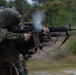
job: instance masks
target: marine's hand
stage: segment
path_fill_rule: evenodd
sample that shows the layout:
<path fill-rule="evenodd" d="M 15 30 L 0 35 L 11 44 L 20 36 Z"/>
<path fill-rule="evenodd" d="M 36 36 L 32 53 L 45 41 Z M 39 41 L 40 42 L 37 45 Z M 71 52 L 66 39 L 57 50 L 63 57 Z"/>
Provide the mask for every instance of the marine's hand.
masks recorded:
<path fill-rule="evenodd" d="M 30 39 L 31 35 L 31 34 L 26 33 L 22 34 L 24 35 L 24 40 L 27 41 Z"/>
<path fill-rule="evenodd" d="M 43 28 L 44 32 L 45 35 L 49 34 L 49 30 L 48 27 L 45 27 Z"/>

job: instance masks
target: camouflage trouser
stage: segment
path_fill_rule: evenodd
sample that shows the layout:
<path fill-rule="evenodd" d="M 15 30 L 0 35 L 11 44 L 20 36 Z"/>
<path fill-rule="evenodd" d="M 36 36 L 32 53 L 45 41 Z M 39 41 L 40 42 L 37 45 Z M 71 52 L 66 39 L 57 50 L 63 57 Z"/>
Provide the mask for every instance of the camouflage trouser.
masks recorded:
<path fill-rule="evenodd" d="M 19 63 L 20 63 L 18 67 L 19 75 L 28 75 L 28 69 L 25 62 L 24 58 L 22 54 L 19 54 Z"/>
<path fill-rule="evenodd" d="M 28 70 L 26 65 L 21 65 L 20 67 L 19 65 L 18 72 L 19 70 L 19 75 L 28 75 Z"/>

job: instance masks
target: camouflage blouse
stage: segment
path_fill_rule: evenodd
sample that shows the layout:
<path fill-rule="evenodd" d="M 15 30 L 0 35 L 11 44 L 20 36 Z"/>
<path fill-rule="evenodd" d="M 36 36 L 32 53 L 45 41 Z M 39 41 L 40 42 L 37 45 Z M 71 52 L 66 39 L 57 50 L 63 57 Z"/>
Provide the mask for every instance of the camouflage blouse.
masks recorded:
<path fill-rule="evenodd" d="M 5 28 L 4 29 L 0 29 L 0 40 L 6 39 L 17 40 L 23 40 L 24 38 L 23 34 L 18 33 L 14 33 L 10 32 Z"/>
<path fill-rule="evenodd" d="M 21 43 L 24 38 L 23 34 L 21 34 L 17 33 L 17 34 L 10 32 L 5 28 L 4 29 L 0 29 L 0 63 L 7 62 L 15 62 L 19 61 L 19 50 L 15 47 L 17 46 L 15 45 L 20 43 L 16 43 L 20 41 Z M 20 46 L 20 45 L 19 44 L 19 46 Z"/>

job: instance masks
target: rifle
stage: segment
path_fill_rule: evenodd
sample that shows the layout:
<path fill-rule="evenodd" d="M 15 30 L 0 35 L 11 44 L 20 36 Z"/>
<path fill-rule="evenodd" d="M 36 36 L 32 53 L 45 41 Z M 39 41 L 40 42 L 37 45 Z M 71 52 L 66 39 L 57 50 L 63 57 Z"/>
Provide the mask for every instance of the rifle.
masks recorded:
<path fill-rule="evenodd" d="M 67 25 L 69 26 L 65 26 L 57 27 L 58 26 L 54 27 L 48 27 L 50 32 L 55 32 L 49 36 L 53 37 L 64 36 L 66 36 L 62 43 L 61 42 L 60 48 L 67 40 L 68 38 L 69 40 L 69 36 L 71 36 L 70 32 L 68 31 L 72 31 L 76 30 L 76 28 L 71 28 L 71 24 Z M 61 33 L 66 33 L 64 34 L 60 34 Z M 58 31 L 59 33 L 59 34 L 57 33 Z"/>
<path fill-rule="evenodd" d="M 33 54 L 37 52 L 37 48 L 38 49 L 42 50 L 43 46 L 42 48 L 41 42 L 44 42 L 40 39 L 43 38 L 44 35 L 42 30 L 40 33 L 40 31 L 36 31 L 35 27 L 33 23 L 34 22 L 25 22 L 24 25 L 25 23 L 25 27 L 22 29 L 18 29 L 12 30 L 14 29 L 8 29 L 8 31 L 15 33 L 30 33 L 32 35 L 28 41 L 22 41 L 22 43 L 18 42 L 17 42 L 16 46 L 17 48 L 20 52 L 21 53 L 24 55 L 27 54 L 31 55 L 29 54 Z M 30 50 L 34 48 L 34 51 Z"/>
<path fill-rule="evenodd" d="M 42 51 L 42 48 L 41 43 L 46 42 L 44 40 L 47 38 L 44 38 L 45 34 L 43 34 L 43 28 L 40 33 L 40 31 L 36 31 L 36 29 L 34 28 L 36 28 L 33 22 L 25 22 L 24 25 L 25 23 L 25 27 L 23 29 L 9 30 L 10 32 L 19 33 L 24 33 L 28 32 L 32 35 L 29 41 L 27 42 L 23 42 L 23 44 L 20 49 L 20 46 L 18 46 L 20 50 L 21 48 L 21 52 L 24 56 L 25 52 L 27 54 L 32 54 L 36 53 L 36 52 L 39 47 Z M 65 26 L 58 27 L 60 26 L 52 27 L 47 27 L 49 28 L 49 32 L 51 32 L 47 35 L 45 36 L 52 37 L 65 36 L 66 36 L 66 37 L 60 46 L 61 46 L 65 43 L 68 38 L 69 40 L 70 33 L 69 35 L 69 31 L 76 30 L 75 28 L 71 28 L 71 25 L 69 24 L 70 25 L 65 27 Z M 35 48 L 35 52 L 30 51 L 30 49 L 33 49 L 31 48 Z M 61 33 L 66 33 L 64 34 L 59 34 Z M 25 51 L 23 50 L 22 49 L 22 48 L 26 50 Z M 58 32 L 60 33 L 57 33 Z M 19 45 L 20 45 L 20 44 L 19 43 Z"/>

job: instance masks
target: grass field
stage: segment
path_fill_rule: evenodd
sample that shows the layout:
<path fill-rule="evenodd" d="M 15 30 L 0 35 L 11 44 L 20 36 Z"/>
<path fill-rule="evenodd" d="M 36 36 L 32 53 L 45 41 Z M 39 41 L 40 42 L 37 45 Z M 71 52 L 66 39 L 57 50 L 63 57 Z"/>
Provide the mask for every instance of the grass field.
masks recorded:
<path fill-rule="evenodd" d="M 76 70 L 76 61 L 74 60 L 68 60 L 64 59 L 62 60 L 56 60 L 50 61 L 52 60 L 45 62 L 47 61 L 44 61 L 40 60 L 42 61 L 34 60 L 29 60 L 27 64 L 29 69 L 29 71 L 33 72 L 36 71 L 40 71 L 38 72 L 43 71 L 47 71 L 51 72 L 58 71 L 71 70 Z"/>

